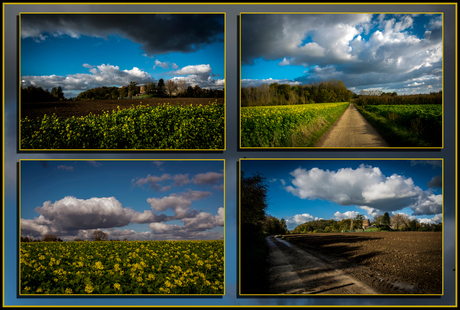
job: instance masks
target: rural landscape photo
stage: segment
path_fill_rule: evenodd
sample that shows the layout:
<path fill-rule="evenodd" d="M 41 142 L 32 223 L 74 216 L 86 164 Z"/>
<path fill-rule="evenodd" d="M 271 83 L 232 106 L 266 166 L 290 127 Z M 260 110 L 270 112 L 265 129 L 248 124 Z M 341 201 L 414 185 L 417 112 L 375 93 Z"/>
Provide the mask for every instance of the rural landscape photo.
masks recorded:
<path fill-rule="evenodd" d="M 240 110 L 240 148 L 285 148 L 324 147 L 383 148 L 394 147 L 443 148 L 443 40 L 443 25 L 442 14 L 269 14 L 242 13 L 240 20 L 240 53 L 241 71 Z"/>
<path fill-rule="evenodd" d="M 224 161 L 119 161 L 49 161 L 21 160 L 20 165 L 20 223 L 19 282 L 21 295 L 89 295 L 119 294 L 186 295 L 224 295 Z"/>
<path fill-rule="evenodd" d="M 298 294 L 361 295 L 442 295 L 443 291 L 443 161 L 438 159 L 422 160 L 296 160 L 240 159 L 239 251 L 239 292 L 243 295 L 294 295 Z"/>
<path fill-rule="evenodd" d="M 44 14 L 22 13 L 20 19 L 20 150 L 124 149 L 167 150 L 224 150 L 225 144 L 225 14 Z"/>

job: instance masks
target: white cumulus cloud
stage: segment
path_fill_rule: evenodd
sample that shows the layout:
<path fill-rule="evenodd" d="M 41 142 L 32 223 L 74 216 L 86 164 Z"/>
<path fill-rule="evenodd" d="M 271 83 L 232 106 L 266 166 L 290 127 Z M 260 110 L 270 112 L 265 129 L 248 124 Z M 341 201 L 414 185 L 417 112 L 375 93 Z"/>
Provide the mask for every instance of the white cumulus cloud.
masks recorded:
<path fill-rule="evenodd" d="M 313 168 L 309 170 L 298 168 L 290 173 L 293 177 L 292 184 L 285 187 L 286 191 L 302 199 L 307 199 L 311 200 L 318 199 L 331 201 L 343 206 L 357 205 L 377 209 L 383 211 L 393 211 L 400 210 L 406 207 L 411 207 L 415 214 L 434 214 L 439 213 L 442 206 L 442 195 L 435 195 L 428 191 L 424 192 L 420 187 L 416 186 L 411 178 L 396 174 L 389 176 L 385 176 L 378 167 L 367 166 L 362 164 L 357 169 L 347 168 L 343 168 L 336 171 L 323 170 L 318 168 Z"/>

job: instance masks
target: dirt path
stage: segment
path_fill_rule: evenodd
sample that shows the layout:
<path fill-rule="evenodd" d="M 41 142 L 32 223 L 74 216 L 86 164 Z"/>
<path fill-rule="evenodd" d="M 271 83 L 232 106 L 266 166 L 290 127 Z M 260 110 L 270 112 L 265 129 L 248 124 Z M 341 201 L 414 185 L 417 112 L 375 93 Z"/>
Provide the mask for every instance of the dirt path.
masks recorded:
<path fill-rule="evenodd" d="M 374 290 L 368 286 L 347 275 L 342 271 L 335 268 L 329 263 L 319 258 L 314 256 L 292 244 L 281 239 L 273 237 L 267 237 L 267 242 L 269 246 L 270 252 L 269 262 L 270 266 L 268 278 L 269 278 L 269 294 L 379 294 Z"/>
<path fill-rule="evenodd" d="M 316 147 L 388 147 L 388 145 L 378 133 L 359 112 L 353 104 L 350 104 L 343 114 L 332 127 L 320 140 L 316 145 Z"/>

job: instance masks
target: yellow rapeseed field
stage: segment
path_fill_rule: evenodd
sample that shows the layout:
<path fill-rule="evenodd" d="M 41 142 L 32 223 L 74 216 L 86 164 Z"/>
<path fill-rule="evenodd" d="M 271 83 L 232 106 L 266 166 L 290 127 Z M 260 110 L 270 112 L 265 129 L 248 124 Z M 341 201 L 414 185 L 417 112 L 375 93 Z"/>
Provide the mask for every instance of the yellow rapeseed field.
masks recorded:
<path fill-rule="evenodd" d="M 222 239 L 212 241 L 148 241 L 56 242 L 22 242 L 20 248 L 20 294 L 220 294 L 224 294 L 224 244 Z"/>

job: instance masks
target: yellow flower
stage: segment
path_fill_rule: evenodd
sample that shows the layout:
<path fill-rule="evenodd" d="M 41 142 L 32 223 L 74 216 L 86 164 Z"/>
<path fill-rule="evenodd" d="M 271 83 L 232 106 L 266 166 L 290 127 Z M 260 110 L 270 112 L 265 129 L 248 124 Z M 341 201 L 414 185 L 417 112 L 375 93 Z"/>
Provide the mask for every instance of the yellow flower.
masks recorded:
<path fill-rule="evenodd" d="M 99 269 L 100 270 L 104 269 L 104 268 L 103 264 L 99 261 L 97 262 L 96 263 L 94 267 L 95 269 Z"/>
<path fill-rule="evenodd" d="M 114 285 L 114 289 L 119 290 L 120 290 L 121 285 L 119 283 L 115 283 Z"/>
<path fill-rule="evenodd" d="M 89 284 L 87 284 L 85 288 L 85 290 L 88 294 L 93 292 L 94 288 Z"/>
<path fill-rule="evenodd" d="M 72 289 L 68 288 L 66 288 L 65 291 L 66 294 L 72 294 Z"/>

